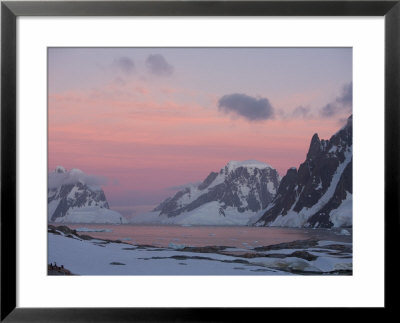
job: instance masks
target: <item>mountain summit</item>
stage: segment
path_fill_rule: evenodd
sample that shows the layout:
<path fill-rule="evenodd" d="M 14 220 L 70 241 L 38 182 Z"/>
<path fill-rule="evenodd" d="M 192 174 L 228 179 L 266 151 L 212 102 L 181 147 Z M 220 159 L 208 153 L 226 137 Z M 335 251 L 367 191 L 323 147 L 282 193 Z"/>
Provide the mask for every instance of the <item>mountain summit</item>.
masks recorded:
<path fill-rule="evenodd" d="M 269 165 L 265 163 L 253 160 L 246 161 L 231 161 L 218 172 L 211 172 L 202 183 L 189 186 L 178 192 L 172 197 L 167 199 L 153 210 L 161 216 L 166 216 L 171 223 L 204 224 L 247 224 L 250 218 L 266 207 L 272 200 L 276 193 L 279 183 L 280 178 L 276 170 Z"/>
<path fill-rule="evenodd" d="M 352 117 L 350 115 L 345 126 L 341 129 L 328 140 L 321 140 L 316 133 L 312 138 L 305 162 L 300 165 L 299 169 L 291 168 L 283 178 L 275 197 L 262 216 L 254 225 L 261 226 L 317 227 L 331 228 L 330 227 L 352 226 Z"/>
<path fill-rule="evenodd" d="M 79 169 L 72 169 L 68 172 L 63 166 L 57 166 L 56 169 L 48 174 L 48 222 L 78 223 L 127 223 L 126 219 L 117 212 L 110 210 L 104 192 L 99 185 L 100 181 L 96 177 L 87 175 Z"/>

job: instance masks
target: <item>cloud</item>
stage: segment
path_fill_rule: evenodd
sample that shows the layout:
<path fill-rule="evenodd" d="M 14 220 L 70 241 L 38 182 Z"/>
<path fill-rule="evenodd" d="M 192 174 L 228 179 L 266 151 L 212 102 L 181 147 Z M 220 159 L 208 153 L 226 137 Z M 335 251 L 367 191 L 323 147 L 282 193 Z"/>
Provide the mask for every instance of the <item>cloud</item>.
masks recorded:
<path fill-rule="evenodd" d="M 340 109 L 340 107 L 334 102 L 332 102 L 327 104 L 323 107 L 322 108 L 320 112 L 323 117 L 330 117 L 338 113 Z"/>
<path fill-rule="evenodd" d="M 292 110 L 288 110 L 279 109 L 276 111 L 276 115 L 278 119 L 285 120 L 301 120 L 299 119 L 308 120 L 315 118 L 315 117 L 312 110 L 309 106 L 305 106 L 302 105 L 298 106 Z"/>
<path fill-rule="evenodd" d="M 259 121 L 263 120 L 272 119 L 274 115 L 274 110 L 268 99 L 264 98 L 256 98 L 243 94 L 236 93 L 232 94 L 226 95 L 219 99 L 218 104 L 219 110 L 227 114 L 233 114 L 244 118 L 250 121 Z"/>
<path fill-rule="evenodd" d="M 292 113 L 291 117 L 297 119 L 301 118 L 306 119 L 308 119 L 312 117 L 310 113 L 310 109 L 309 107 L 299 106 L 292 111 Z"/>
<path fill-rule="evenodd" d="M 118 86 L 122 86 L 126 85 L 126 81 L 122 78 L 120 77 L 116 77 L 114 80 L 114 84 Z"/>
<path fill-rule="evenodd" d="M 347 124 L 348 120 L 348 118 L 340 118 L 337 122 L 339 126 L 343 126 Z"/>
<path fill-rule="evenodd" d="M 352 95 L 352 82 L 350 82 L 350 83 L 343 86 L 342 90 L 342 94 L 336 100 L 338 103 L 342 104 L 347 107 L 352 105 L 353 96 Z"/>
<path fill-rule="evenodd" d="M 341 95 L 337 97 L 336 98 L 335 100 L 327 104 L 323 107 L 321 108 L 320 112 L 321 116 L 326 117 L 330 117 L 335 115 L 343 111 L 350 112 L 351 112 L 352 108 L 352 102 L 353 98 L 352 93 L 352 82 L 350 82 L 350 83 L 343 86 Z"/>
<path fill-rule="evenodd" d="M 80 182 L 85 184 L 89 186 L 94 186 L 99 187 L 106 184 L 107 180 L 104 177 L 92 175 L 88 175 L 78 169 L 71 169 L 70 171 L 60 172 L 52 172 L 48 174 L 48 188 L 51 189 L 60 187 L 61 185 L 74 184 Z"/>
<path fill-rule="evenodd" d="M 168 76 L 172 75 L 174 69 L 172 65 L 169 64 L 161 54 L 152 54 L 147 57 L 146 61 L 146 65 L 149 70 L 152 74 L 163 76 Z"/>
<path fill-rule="evenodd" d="M 135 67 L 134 61 L 128 57 L 120 57 L 114 60 L 114 65 L 120 70 L 127 74 L 131 74 L 134 71 Z"/>

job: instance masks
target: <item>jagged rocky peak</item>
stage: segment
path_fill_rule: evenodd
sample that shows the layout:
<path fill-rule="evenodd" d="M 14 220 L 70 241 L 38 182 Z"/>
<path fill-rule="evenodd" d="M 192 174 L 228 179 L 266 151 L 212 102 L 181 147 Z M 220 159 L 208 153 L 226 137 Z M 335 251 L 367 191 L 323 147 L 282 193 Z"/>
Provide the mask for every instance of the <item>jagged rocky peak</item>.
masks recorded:
<path fill-rule="evenodd" d="M 62 166 L 58 166 L 56 167 L 54 172 L 59 173 L 66 173 L 66 169 Z"/>
<path fill-rule="evenodd" d="M 254 169 L 259 169 L 272 168 L 272 166 L 271 166 L 266 163 L 255 160 L 248 160 L 244 161 L 232 161 L 228 162 L 224 169 L 227 172 L 231 172 L 239 168 Z"/>
<path fill-rule="evenodd" d="M 332 136 L 330 140 L 332 147 L 336 147 L 340 148 L 344 146 L 347 146 L 352 145 L 352 132 L 353 128 L 352 121 L 352 114 L 347 120 L 346 124 L 335 134 Z"/>
<path fill-rule="evenodd" d="M 175 217 L 181 214 L 193 212 L 213 202 L 213 206 L 209 211 L 214 213 L 216 217 L 221 216 L 228 216 L 230 212 L 241 213 L 253 213 L 261 210 L 267 206 L 276 193 L 279 183 L 280 178 L 276 170 L 269 165 L 265 163 L 253 160 L 246 161 L 230 161 L 218 172 L 211 172 L 202 183 L 189 186 L 178 192 L 173 197 L 169 198 L 160 204 L 154 211 L 159 211 L 161 215 L 166 215 L 169 217 Z"/>
<path fill-rule="evenodd" d="M 294 167 L 288 169 L 286 174 L 282 179 L 280 183 L 280 185 L 278 189 L 278 193 L 283 187 L 286 187 L 295 181 L 293 180 L 297 178 L 297 169 Z"/>
<path fill-rule="evenodd" d="M 352 115 L 347 120 L 347 124 L 328 140 L 320 140 L 317 134 L 312 137 L 306 159 L 300 166 L 298 171 L 290 168 L 282 180 L 275 198 L 255 225 L 280 226 L 310 226 L 317 227 L 350 226 L 352 222 L 351 217 L 352 210 L 351 206 L 352 192 Z"/>
<path fill-rule="evenodd" d="M 311 159 L 317 156 L 326 146 L 326 141 L 324 140 L 321 141 L 317 133 L 315 133 L 312 138 L 311 141 L 308 153 L 307 154 L 307 159 Z"/>

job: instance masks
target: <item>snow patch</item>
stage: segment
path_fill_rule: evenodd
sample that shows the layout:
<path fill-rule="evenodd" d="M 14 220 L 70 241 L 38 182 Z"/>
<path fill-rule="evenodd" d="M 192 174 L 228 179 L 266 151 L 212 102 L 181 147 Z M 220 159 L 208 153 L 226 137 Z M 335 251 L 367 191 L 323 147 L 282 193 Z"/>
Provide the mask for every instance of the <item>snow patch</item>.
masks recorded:
<path fill-rule="evenodd" d="M 172 242 L 170 242 L 168 246 L 168 248 L 176 250 L 180 250 L 185 248 L 187 246 L 183 244 L 176 244 Z"/>
<path fill-rule="evenodd" d="M 334 144 L 328 152 L 329 153 L 335 153 L 337 151 L 338 147 L 335 145 Z"/>
<path fill-rule="evenodd" d="M 270 193 L 275 195 L 276 193 L 276 188 L 273 182 L 268 182 L 267 184 L 267 188 Z"/>
<path fill-rule="evenodd" d="M 346 199 L 342 201 L 342 202 L 338 208 L 330 212 L 330 221 L 334 224 L 333 228 L 334 227 L 352 226 L 352 216 L 353 212 L 352 203 L 352 194 L 348 192 L 346 192 Z"/>
<path fill-rule="evenodd" d="M 345 229 L 343 229 L 338 233 L 341 235 L 351 235 L 349 231 Z"/>
<path fill-rule="evenodd" d="M 317 245 L 321 247 L 328 246 L 334 244 L 338 244 L 338 242 L 337 241 L 321 240 L 319 240 Z M 344 242 L 340 242 L 340 244 L 350 246 L 352 245 L 352 243 Z"/>

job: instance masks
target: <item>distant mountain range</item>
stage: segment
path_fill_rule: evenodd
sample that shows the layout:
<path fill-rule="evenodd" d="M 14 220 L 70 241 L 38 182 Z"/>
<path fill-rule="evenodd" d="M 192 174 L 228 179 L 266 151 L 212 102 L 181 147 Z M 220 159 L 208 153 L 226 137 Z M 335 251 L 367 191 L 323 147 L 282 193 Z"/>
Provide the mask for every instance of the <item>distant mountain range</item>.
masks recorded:
<path fill-rule="evenodd" d="M 252 160 L 239 162 L 237 161 L 231 161 L 223 168 L 218 172 L 211 172 L 201 184 L 192 184 L 176 193 L 173 197 L 167 199 L 154 209 L 154 213 L 160 216 L 164 223 L 199 224 L 234 224 L 243 225 L 247 223 L 249 219 L 267 206 L 276 194 L 280 181 L 278 172 L 268 164 Z"/>
<path fill-rule="evenodd" d="M 68 172 L 63 166 L 58 166 L 55 171 L 48 174 L 48 222 L 75 223 L 127 223 L 126 219 L 117 212 L 109 209 L 109 205 L 106 199 L 104 192 L 100 186 L 92 183 L 91 177 L 87 175 L 80 170 L 76 169 L 72 169 Z"/>
<path fill-rule="evenodd" d="M 189 184 L 173 196 L 160 203 L 152 212 L 133 217 L 131 223 L 147 223 L 193 225 L 244 225 L 298 227 L 352 227 L 352 115 L 344 126 L 328 140 L 321 140 L 316 133 L 312 138 L 306 159 L 298 168 L 291 167 L 282 179 L 274 168 L 263 162 L 253 160 L 243 161 L 230 161 L 218 172 L 211 172 L 201 183 Z M 57 167 L 55 171 L 49 174 L 48 204 L 49 222 L 80 223 L 127 223 L 126 219 L 117 212 L 110 210 L 104 193 L 99 185 L 94 185 L 83 172 L 76 169 L 67 171 L 62 167 Z"/>
<path fill-rule="evenodd" d="M 328 140 L 321 140 L 316 133 L 312 138 L 305 162 L 301 164 L 298 170 L 294 167 L 290 168 L 281 181 L 276 170 L 268 164 L 256 161 L 230 162 L 218 172 L 211 172 L 201 184 L 190 185 L 164 201 L 150 213 L 132 218 L 133 223 L 168 223 L 186 225 L 245 225 L 268 226 L 301 227 L 345 227 L 352 226 L 352 115 L 347 120 L 347 124 Z"/>

